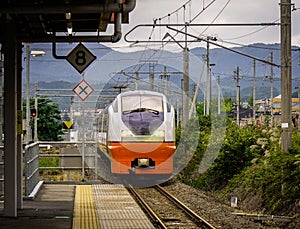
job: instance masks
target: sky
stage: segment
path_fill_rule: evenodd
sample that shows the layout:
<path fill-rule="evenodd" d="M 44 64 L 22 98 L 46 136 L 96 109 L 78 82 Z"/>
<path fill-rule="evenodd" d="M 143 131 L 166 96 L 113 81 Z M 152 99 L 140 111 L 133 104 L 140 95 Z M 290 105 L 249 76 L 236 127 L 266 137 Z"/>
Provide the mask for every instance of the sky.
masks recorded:
<path fill-rule="evenodd" d="M 238 23 L 248 24 L 251 23 L 279 22 L 280 16 L 280 0 L 189 0 L 137 0 L 136 8 L 129 14 L 129 24 L 122 26 L 123 39 L 119 42 L 114 44 L 104 44 L 119 51 L 124 51 L 128 52 L 147 47 L 152 48 L 161 46 L 161 40 L 168 31 L 178 41 L 184 41 L 184 36 L 173 31 L 167 30 L 165 26 L 149 27 L 141 26 L 128 34 L 127 38 L 133 42 L 129 43 L 124 41 L 124 36 L 132 29 L 136 26 L 143 24 L 153 24 L 155 20 L 157 24 L 181 24 L 185 22 L 192 24 L 200 23 L 211 24 Z M 206 36 L 216 37 L 220 44 L 230 47 L 255 43 L 266 43 L 271 44 L 280 42 L 280 26 L 274 26 L 265 27 L 259 26 L 242 26 L 236 27 L 214 26 L 206 27 L 194 26 L 187 29 L 188 33 L 197 36 Z M 300 20 L 300 0 L 292 0 L 294 10 L 291 12 L 292 20 L 292 44 L 300 47 L 300 27 L 298 23 Z M 181 49 L 179 45 L 173 42 L 164 47 L 174 51 Z M 205 46 L 205 43 L 194 42 L 188 44 L 189 48 L 197 46 Z M 108 33 L 113 32 L 113 26 L 110 26 Z M 173 26 L 173 28 L 181 30 L 182 27 Z M 146 43 L 150 39 L 152 43 Z M 134 41 L 140 42 L 134 45 Z"/>

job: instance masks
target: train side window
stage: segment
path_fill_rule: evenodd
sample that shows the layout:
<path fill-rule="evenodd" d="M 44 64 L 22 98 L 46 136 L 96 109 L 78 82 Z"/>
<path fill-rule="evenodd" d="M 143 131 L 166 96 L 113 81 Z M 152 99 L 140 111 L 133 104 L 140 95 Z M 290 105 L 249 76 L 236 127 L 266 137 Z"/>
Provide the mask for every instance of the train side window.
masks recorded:
<path fill-rule="evenodd" d="M 113 110 L 116 114 L 118 111 L 118 102 L 119 101 L 115 100 L 112 105 Z"/>

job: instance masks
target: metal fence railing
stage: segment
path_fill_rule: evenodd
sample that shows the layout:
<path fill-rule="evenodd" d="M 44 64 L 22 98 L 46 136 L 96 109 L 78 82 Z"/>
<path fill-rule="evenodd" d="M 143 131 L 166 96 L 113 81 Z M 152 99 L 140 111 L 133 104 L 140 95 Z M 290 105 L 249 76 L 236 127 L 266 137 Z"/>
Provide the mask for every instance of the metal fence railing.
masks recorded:
<path fill-rule="evenodd" d="M 25 178 L 24 176 L 25 182 L 25 195 L 28 196 L 33 191 L 35 187 L 39 182 L 39 143 L 32 143 L 34 144 L 26 145 L 25 148 L 24 162 L 25 166 Z"/>
<path fill-rule="evenodd" d="M 80 150 L 84 147 L 82 147 L 82 143 L 78 142 L 36 142 L 25 146 L 23 154 L 24 170 L 24 188 L 25 196 L 29 197 L 40 182 L 41 184 L 40 178 L 41 179 L 40 175 L 47 170 L 54 170 L 65 171 L 67 172 L 66 181 L 72 181 L 71 173 L 76 170 L 81 171 L 81 179 L 83 180 L 89 177 L 85 177 L 85 171 L 93 171 L 93 176 L 97 176 L 97 170 L 98 156 L 96 152 L 95 142 L 86 142 L 84 148 L 84 153 Z M 4 151 L 3 147 L 0 147 L 0 194 L 1 199 L 4 194 L 4 163 L 2 151 Z M 57 164 L 50 166 L 41 166 L 40 162 L 46 158 L 57 158 Z"/>
<path fill-rule="evenodd" d="M 97 177 L 97 166 L 98 156 L 96 152 L 95 142 L 91 141 L 85 143 L 83 148 L 82 146 L 82 142 L 40 142 L 40 160 L 44 161 L 44 160 L 57 158 L 57 164 L 54 165 L 50 163 L 46 166 L 45 163 L 41 163 L 39 169 L 40 169 L 40 173 L 45 174 L 46 171 L 53 171 L 58 170 L 65 173 L 66 176 L 64 178 L 65 181 L 72 181 L 73 179 L 71 174 L 81 171 L 81 180 L 89 179 L 93 177 Z M 85 172 L 90 175 L 85 178 Z M 46 150 L 44 146 L 49 146 Z M 47 180 L 47 176 L 42 177 Z M 78 173 L 77 174 L 77 180 L 78 178 Z M 82 151 L 84 147 L 84 152 Z"/>

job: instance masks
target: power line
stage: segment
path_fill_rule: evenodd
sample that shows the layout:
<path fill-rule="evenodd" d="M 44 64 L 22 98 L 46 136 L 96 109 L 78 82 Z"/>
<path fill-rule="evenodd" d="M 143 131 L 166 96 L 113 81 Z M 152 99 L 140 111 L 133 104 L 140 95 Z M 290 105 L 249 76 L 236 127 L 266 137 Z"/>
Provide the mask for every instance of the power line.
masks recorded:
<path fill-rule="evenodd" d="M 211 22 L 212 25 L 216 20 L 222 13 L 228 5 L 229 4 L 231 0 L 228 0 L 226 4 L 224 6 L 215 17 Z M 199 36 L 204 34 L 208 29 L 210 26 L 207 26 L 199 35 Z"/>
<path fill-rule="evenodd" d="M 164 16 L 154 20 L 154 24 L 157 24 L 156 23 L 156 21 L 159 20 L 160 24 L 162 20 L 168 17 L 169 19 L 170 17 L 170 16 L 176 13 L 177 14 L 182 9 L 186 10 L 185 9 L 186 5 L 192 2 L 190 0 L 185 3 L 185 4 L 174 11 Z M 190 24 L 192 22 L 209 7 L 217 0 L 213 0 L 206 6 L 205 7 L 203 2 L 203 8 L 194 18 L 189 20 Z M 166 45 L 169 42 L 163 42 L 158 50 L 162 50 Z M 148 39 L 148 41 L 149 43 L 152 38 L 153 33 L 155 26 L 156 25 L 154 25 L 151 34 Z M 156 54 L 154 54 L 148 58 L 149 60 Z M 172 37 L 176 37 L 179 33 L 177 33 Z M 182 30 L 186 27 L 184 27 L 180 29 Z M 143 49 L 146 50 L 146 49 L 147 48 Z M 190 13 L 191 14 L 191 10 Z M 191 17 L 191 15 L 189 16 Z M 191 5 L 190 6 L 191 8 Z M 184 20 L 185 22 L 185 19 Z M 148 43 L 147 44 L 148 46 Z"/>
<path fill-rule="evenodd" d="M 177 13 L 182 9 L 184 9 L 187 4 L 190 3 L 191 3 L 192 0 L 190 0 L 188 1 L 182 5 L 182 6 L 175 10 L 170 13 L 169 13 L 162 17 L 154 19 L 155 21 L 160 20 L 160 21 L 171 16 L 176 13 Z"/>
<path fill-rule="evenodd" d="M 217 0 L 213 0 L 206 6 L 203 5 L 203 9 L 195 16 L 190 20 L 190 24 L 192 22 L 197 18 L 209 7 Z"/>
<path fill-rule="evenodd" d="M 234 40 L 242 38 L 249 36 L 250 36 L 259 32 L 267 28 L 268 27 L 265 27 L 261 28 L 252 32 L 239 36 L 237 37 L 224 39 L 227 40 Z M 272 22 L 275 23 L 279 21 L 279 19 L 278 19 L 274 21 Z"/>

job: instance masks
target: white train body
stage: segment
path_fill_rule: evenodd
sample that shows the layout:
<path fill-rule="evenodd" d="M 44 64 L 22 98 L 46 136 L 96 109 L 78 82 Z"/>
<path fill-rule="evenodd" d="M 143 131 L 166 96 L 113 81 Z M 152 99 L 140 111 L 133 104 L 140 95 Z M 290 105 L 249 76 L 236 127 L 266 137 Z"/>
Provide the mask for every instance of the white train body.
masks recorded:
<path fill-rule="evenodd" d="M 173 156 L 175 149 L 175 114 L 172 105 L 168 103 L 166 96 L 158 92 L 138 90 L 120 93 L 109 107 L 101 112 L 98 121 L 98 127 L 99 131 L 98 136 L 99 145 L 101 152 L 107 155 L 111 160 L 111 167 L 112 173 L 127 174 L 131 172 L 145 174 L 171 174 L 173 167 Z"/>

